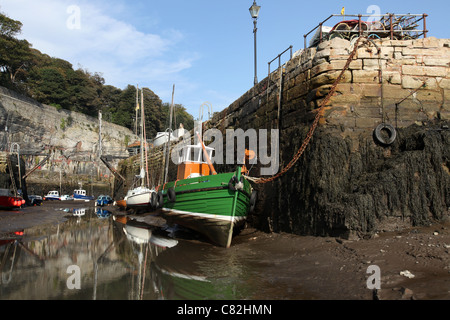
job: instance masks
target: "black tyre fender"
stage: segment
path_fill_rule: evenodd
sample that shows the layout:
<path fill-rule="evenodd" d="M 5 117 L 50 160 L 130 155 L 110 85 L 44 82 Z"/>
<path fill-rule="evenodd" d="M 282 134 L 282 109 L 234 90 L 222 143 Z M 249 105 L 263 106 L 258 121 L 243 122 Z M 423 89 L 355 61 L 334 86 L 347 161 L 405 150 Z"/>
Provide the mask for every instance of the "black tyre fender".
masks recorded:
<path fill-rule="evenodd" d="M 176 201 L 176 197 L 175 190 L 173 188 L 169 188 L 167 191 L 168 200 L 173 203 Z"/>
<path fill-rule="evenodd" d="M 150 199 L 152 209 L 156 209 L 158 206 L 158 194 L 157 196 L 156 192 L 152 192 L 151 197 L 151 201 Z"/>
<path fill-rule="evenodd" d="M 164 200 L 163 195 L 161 191 L 159 191 L 157 195 L 157 196 L 158 201 L 157 208 L 162 208 L 164 203 Z"/>
<path fill-rule="evenodd" d="M 391 125 L 387 123 L 382 123 L 376 127 L 374 131 L 374 138 L 375 140 L 383 145 L 387 146 L 392 144 L 395 140 L 397 136 L 397 133 L 395 128 Z M 389 138 L 387 139 L 384 138 L 381 133 L 382 130 L 386 130 L 389 134 Z"/>
<path fill-rule="evenodd" d="M 253 190 L 250 197 L 250 207 L 249 211 L 252 212 L 254 211 L 256 205 L 257 197 L 257 191 L 255 190 Z"/>
<path fill-rule="evenodd" d="M 236 176 L 231 176 L 233 177 L 229 180 L 228 187 L 231 191 L 236 191 L 235 185 L 238 181 L 238 180 Z"/>

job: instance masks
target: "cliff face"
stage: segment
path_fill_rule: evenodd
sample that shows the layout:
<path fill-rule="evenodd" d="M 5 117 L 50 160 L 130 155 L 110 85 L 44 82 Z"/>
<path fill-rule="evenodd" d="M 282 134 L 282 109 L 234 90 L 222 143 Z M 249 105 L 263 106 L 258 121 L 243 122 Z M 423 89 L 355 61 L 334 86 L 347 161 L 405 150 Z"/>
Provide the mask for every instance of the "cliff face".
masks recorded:
<path fill-rule="evenodd" d="M 326 106 L 318 127 L 304 154 L 288 172 L 273 182 L 254 185 L 259 191 L 259 200 L 254 214 L 250 219 L 251 223 L 264 230 L 283 231 L 301 234 L 328 235 L 369 235 L 378 230 L 424 224 L 449 217 L 450 197 L 450 75 L 450 39 L 427 38 L 403 41 L 362 41 L 342 80 L 336 87 L 336 92 Z M 212 119 L 208 126 L 217 128 L 225 134 L 226 129 L 279 128 L 280 170 L 291 160 L 304 140 L 319 106 L 344 66 L 353 48 L 351 42 L 341 39 L 332 39 L 312 48 L 299 52 L 279 70 L 273 73 Z M 374 130 L 381 123 L 387 123 L 393 126 L 397 135 L 392 144 L 384 145 L 374 138 Z M 259 176 L 262 165 L 258 164 L 251 170 L 251 175 Z M 233 170 L 233 165 L 222 165 L 217 170 Z M 383 129 L 380 134 L 383 139 L 388 137 Z"/>
<path fill-rule="evenodd" d="M 93 162 L 98 154 L 99 144 L 99 120 L 79 113 L 63 110 L 58 110 L 51 106 L 44 105 L 0 86 L 0 134 L 3 149 L 7 143 L 18 143 L 21 154 L 28 154 L 28 169 L 39 162 L 32 156 L 39 154 L 40 158 L 49 153 L 51 148 L 55 154 L 50 158 L 47 168 L 55 166 L 62 167 L 64 172 L 79 173 L 89 172 L 93 167 Z M 126 145 L 130 142 L 135 140 L 136 136 L 128 129 L 102 120 L 102 149 L 105 154 L 127 157 Z M 103 166 L 102 171 L 109 171 Z"/>

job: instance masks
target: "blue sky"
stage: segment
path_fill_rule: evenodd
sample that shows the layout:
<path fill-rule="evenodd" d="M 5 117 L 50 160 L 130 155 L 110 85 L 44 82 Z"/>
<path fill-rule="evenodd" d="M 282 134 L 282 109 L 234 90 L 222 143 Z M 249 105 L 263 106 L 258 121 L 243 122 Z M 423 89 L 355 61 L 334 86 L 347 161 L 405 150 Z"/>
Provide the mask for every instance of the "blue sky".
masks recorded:
<path fill-rule="evenodd" d="M 253 0 L 229 0 L 225 1 L 205 0 L 128 1 L 116 0 L 0 0 L 0 10 L 12 18 L 21 21 L 23 25 L 21 37 L 27 39 L 34 47 L 42 52 L 71 62 L 75 68 L 81 67 L 93 73 L 97 72 L 102 74 L 107 84 L 123 89 L 129 84 L 150 88 L 165 102 L 171 102 L 172 87 L 175 83 L 174 102 L 184 105 L 195 118 L 199 118 L 199 107 L 204 102 L 210 102 L 214 111 L 220 111 L 227 107 L 253 86 L 254 72 L 253 47 L 253 23 L 248 10 Z M 342 1 L 256 0 L 261 9 L 258 21 L 258 80 L 265 79 L 268 71 L 268 62 L 292 44 L 294 52 L 303 48 L 303 35 L 331 14 L 340 12 L 343 5 L 347 14 L 368 13 L 369 6 L 376 5 L 381 13 L 428 13 L 427 28 L 431 37 L 450 38 L 447 16 L 450 5 L 448 1 L 425 1 L 411 0 L 407 2 L 391 1 Z"/>

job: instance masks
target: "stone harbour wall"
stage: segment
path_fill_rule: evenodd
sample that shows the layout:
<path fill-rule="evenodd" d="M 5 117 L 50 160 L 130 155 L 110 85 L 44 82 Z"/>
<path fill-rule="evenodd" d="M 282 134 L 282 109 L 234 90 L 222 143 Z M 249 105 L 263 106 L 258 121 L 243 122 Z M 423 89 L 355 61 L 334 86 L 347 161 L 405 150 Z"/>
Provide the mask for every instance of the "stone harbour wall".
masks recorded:
<path fill-rule="evenodd" d="M 428 38 L 402 41 L 394 40 L 360 41 L 356 54 L 324 110 L 324 114 L 304 154 L 288 172 L 274 181 L 253 186 L 259 191 L 258 205 L 249 220 L 251 224 L 263 230 L 318 235 L 338 235 L 347 237 L 372 235 L 376 231 L 430 223 L 435 220 L 448 219 L 450 203 L 450 45 L 450 39 Z M 354 44 L 338 38 L 321 43 L 318 47 L 297 51 L 293 58 L 206 123 L 205 128 L 217 128 L 225 135 L 225 129 L 279 129 L 279 156 L 280 170 L 291 160 L 304 140 L 318 108 L 346 63 Z M 381 123 L 388 123 L 395 128 L 396 138 L 391 145 L 381 145 L 374 137 L 374 129 Z M 252 167 L 250 175 L 258 177 L 263 166 L 259 163 Z M 234 170 L 235 165 L 215 165 L 218 171 Z"/>
<path fill-rule="evenodd" d="M 97 172 L 97 168 L 93 169 L 98 154 L 99 142 L 99 119 L 82 114 L 62 109 L 58 110 L 52 106 L 41 104 L 34 100 L 0 86 L 0 137 L 3 149 L 7 143 L 15 142 L 19 145 L 21 154 L 27 154 L 27 169 L 31 169 L 35 165 L 49 152 L 53 153 L 51 157 L 44 168 L 53 171 L 59 172 L 59 167 L 65 173 L 86 173 Z M 102 120 L 102 149 L 105 153 L 120 157 L 129 156 L 125 146 L 137 138 L 131 130 Z M 110 173 L 102 163 L 99 167 L 106 173 Z"/>

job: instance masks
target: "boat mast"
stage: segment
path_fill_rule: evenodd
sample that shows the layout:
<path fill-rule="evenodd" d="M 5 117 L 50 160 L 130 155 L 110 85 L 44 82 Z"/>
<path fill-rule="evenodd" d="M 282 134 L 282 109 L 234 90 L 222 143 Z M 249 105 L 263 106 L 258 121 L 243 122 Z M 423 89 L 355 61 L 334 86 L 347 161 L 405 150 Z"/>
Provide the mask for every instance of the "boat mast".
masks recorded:
<path fill-rule="evenodd" d="M 143 96 L 143 91 L 141 88 L 141 115 L 140 130 L 141 128 L 140 137 L 140 168 L 141 186 L 144 186 L 145 175 L 144 166 L 144 115 Z"/>
<path fill-rule="evenodd" d="M 164 182 L 166 183 L 168 179 L 168 170 L 169 162 L 170 146 L 170 142 L 172 126 L 172 117 L 174 102 L 174 96 L 175 84 L 173 84 L 172 99 L 172 100 L 169 113 L 169 126 L 168 135 L 167 146 L 166 161 L 165 166 L 166 164 L 165 171 L 165 178 Z"/>
<path fill-rule="evenodd" d="M 139 96 L 139 88 L 137 84 L 136 89 L 136 103 L 135 110 L 136 114 L 135 119 L 135 134 L 138 135 L 138 118 L 139 102 L 138 98 Z"/>

